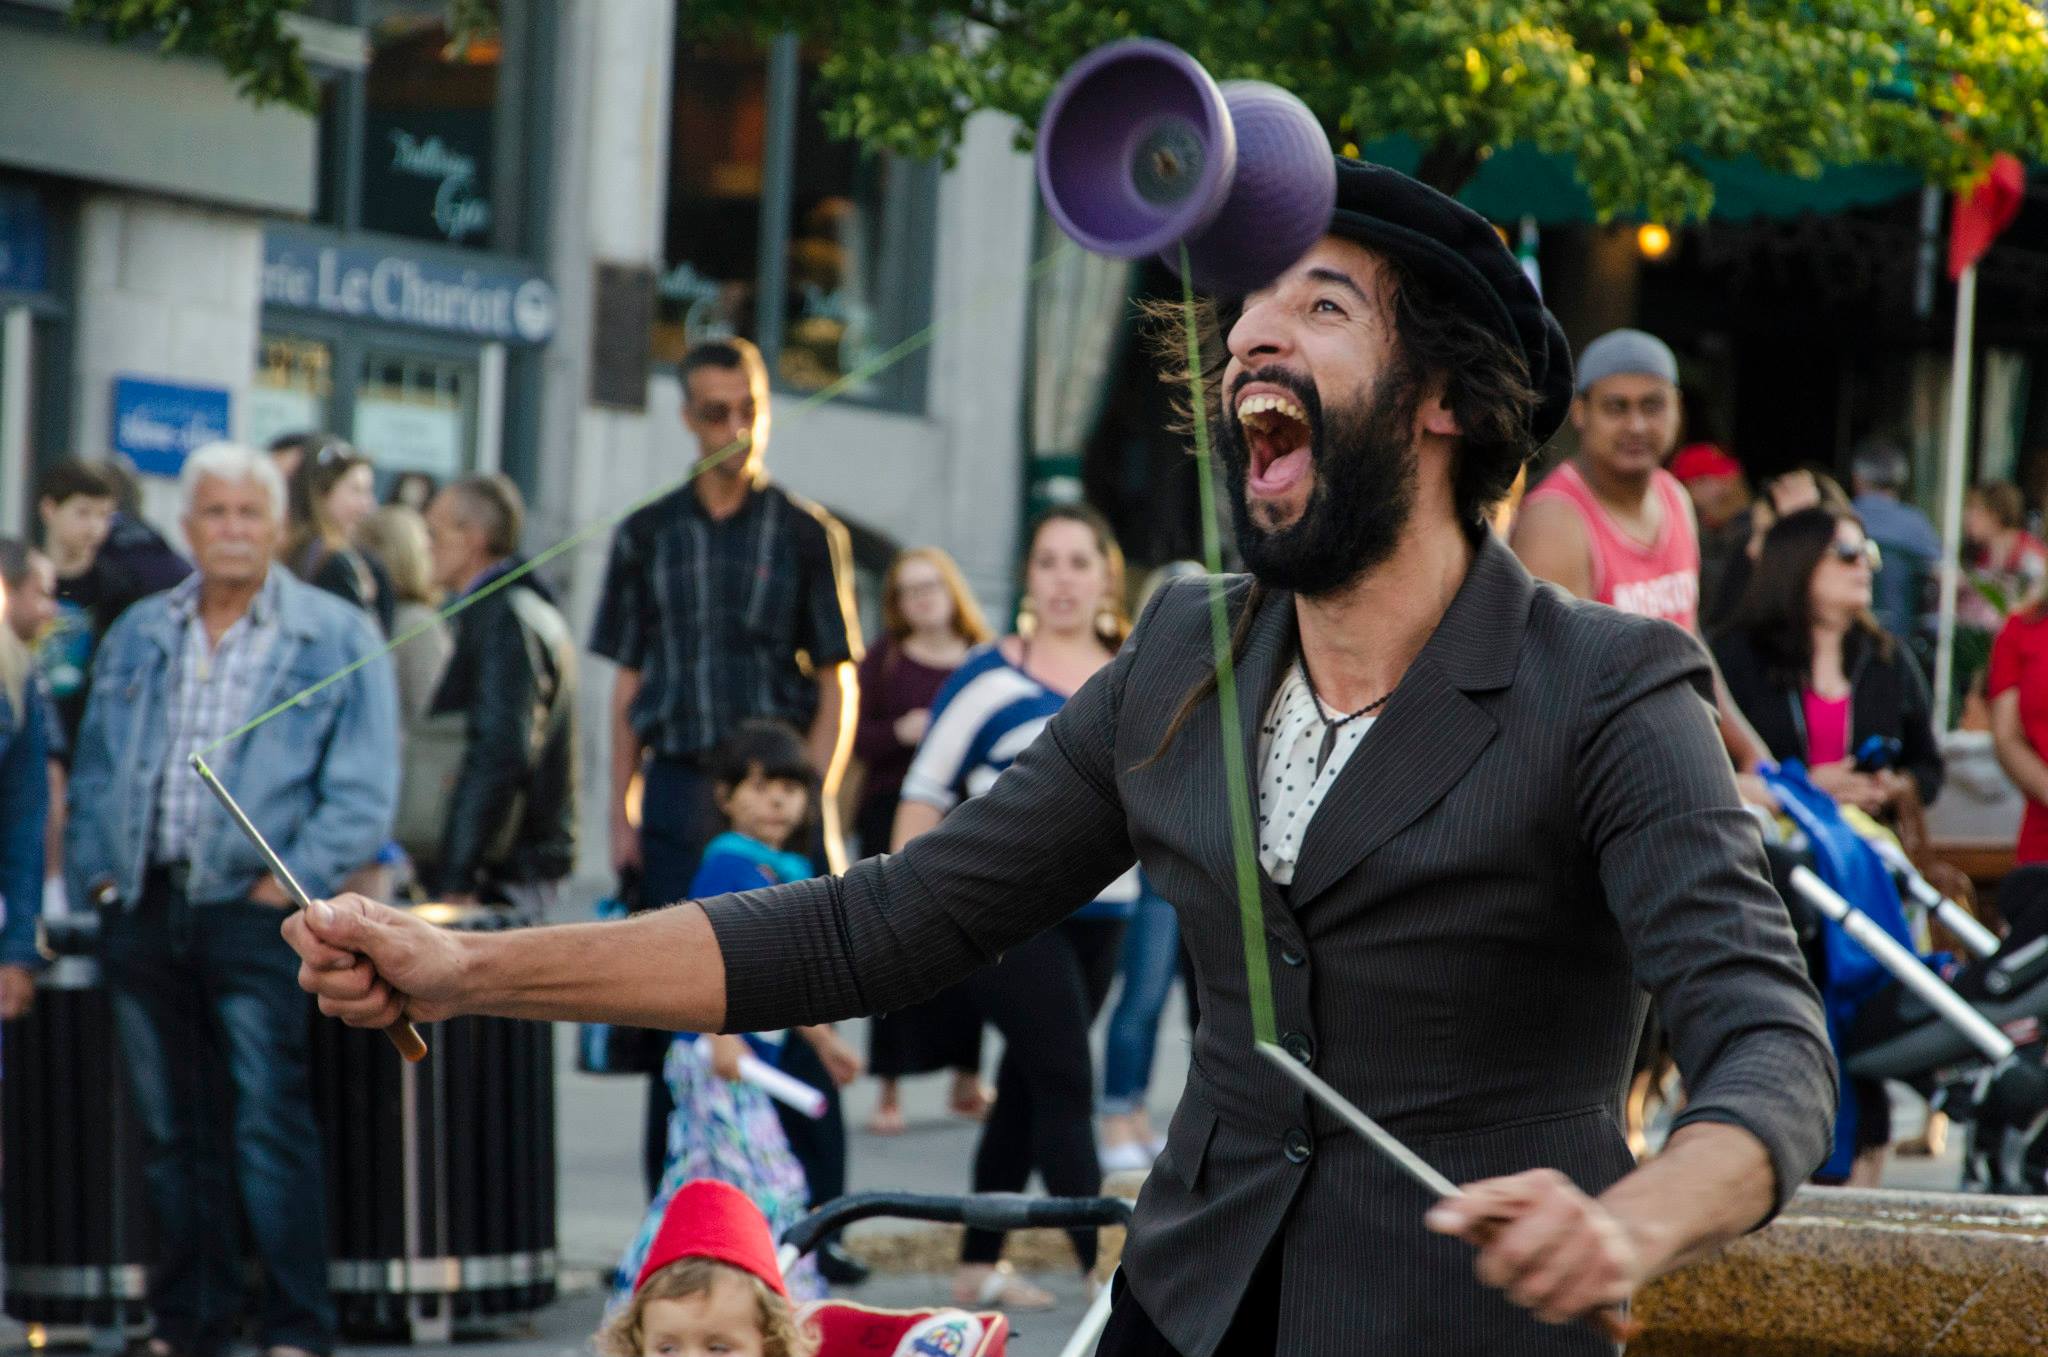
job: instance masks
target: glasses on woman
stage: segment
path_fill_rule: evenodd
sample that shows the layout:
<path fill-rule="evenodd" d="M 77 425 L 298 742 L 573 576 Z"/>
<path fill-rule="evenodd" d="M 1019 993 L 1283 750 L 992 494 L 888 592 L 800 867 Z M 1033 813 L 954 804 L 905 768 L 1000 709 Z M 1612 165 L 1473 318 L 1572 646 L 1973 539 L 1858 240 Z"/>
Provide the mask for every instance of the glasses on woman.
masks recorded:
<path fill-rule="evenodd" d="M 917 597 L 926 597 L 945 592 L 946 586 L 942 581 L 922 581 L 899 584 L 896 591 L 896 595 L 899 601 Z"/>
<path fill-rule="evenodd" d="M 1840 563 L 1852 565 L 1860 561 L 1868 565 L 1873 572 L 1881 568 L 1881 552 L 1878 544 L 1873 540 L 1865 538 L 1853 542 L 1837 539 L 1831 544 L 1830 553 Z"/>

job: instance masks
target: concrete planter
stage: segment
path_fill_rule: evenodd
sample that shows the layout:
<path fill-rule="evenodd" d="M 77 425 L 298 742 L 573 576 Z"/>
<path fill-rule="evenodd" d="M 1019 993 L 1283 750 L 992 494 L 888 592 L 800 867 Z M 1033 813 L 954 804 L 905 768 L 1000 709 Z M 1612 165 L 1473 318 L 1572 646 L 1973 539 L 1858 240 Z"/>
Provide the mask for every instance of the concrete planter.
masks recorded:
<path fill-rule="evenodd" d="M 1731 1246 L 1713 1259 L 1659 1280 L 1641 1294 L 1635 1311 L 1646 1332 L 1628 1351 L 1650 1357 L 1860 1357 L 1882 1354 L 1924 1354 L 1928 1357 L 2034 1357 L 2048 1351 L 2048 1199 L 1807 1187 L 1768 1228 Z"/>

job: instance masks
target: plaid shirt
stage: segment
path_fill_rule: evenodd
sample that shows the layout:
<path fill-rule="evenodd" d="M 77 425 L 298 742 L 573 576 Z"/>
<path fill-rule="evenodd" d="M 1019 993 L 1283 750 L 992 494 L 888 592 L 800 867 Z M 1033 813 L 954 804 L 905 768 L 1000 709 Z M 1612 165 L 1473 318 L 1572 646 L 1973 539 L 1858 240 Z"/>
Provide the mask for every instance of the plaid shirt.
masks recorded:
<path fill-rule="evenodd" d="M 688 484 L 623 521 L 615 535 L 591 642 L 593 651 L 641 674 L 641 687 L 628 715 L 645 744 L 658 755 L 684 759 L 710 750 L 746 718 L 777 718 L 805 731 L 816 715 L 819 698 L 815 672 L 859 657 L 858 625 L 853 603 L 850 547 L 844 527 L 823 510 L 764 480 L 729 519 L 713 520 Z"/>
<path fill-rule="evenodd" d="M 234 621 L 211 650 L 205 624 L 198 615 L 200 577 L 195 574 L 174 587 L 167 597 L 170 615 L 181 629 L 181 641 L 170 679 L 168 758 L 157 788 L 152 860 L 159 863 L 187 862 L 207 794 L 199 779 L 189 771 L 189 758 L 255 715 L 270 655 L 278 637 L 279 588 L 274 569 L 244 615 Z"/>

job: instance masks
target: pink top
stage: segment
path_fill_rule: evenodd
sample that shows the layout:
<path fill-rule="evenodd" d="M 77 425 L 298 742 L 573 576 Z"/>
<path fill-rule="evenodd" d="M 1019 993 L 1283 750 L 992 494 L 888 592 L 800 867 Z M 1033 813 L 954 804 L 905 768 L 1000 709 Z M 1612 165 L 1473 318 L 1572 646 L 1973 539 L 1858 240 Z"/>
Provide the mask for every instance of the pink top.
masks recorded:
<path fill-rule="evenodd" d="M 1823 698 L 1809 687 L 1801 693 L 1807 736 L 1807 762 L 1810 768 L 1839 762 L 1848 756 L 1850 703 L 1849 694 L 1835 699 Z"/>
<path fill-rule="evenodd" d="M 1574 506 L 1585 526 L 1591 551 L 1593 599 L 1627 612 L 1662 618 L 1697 633 L 1700 557 L 1698 544 L 1681 483 L 1662 468 L 1652 472 L 1652 491 L 1659 499 L 1663 520 L 1656 541 L 1646 545 L 1627 533 L 1600 502 L 1574 463 L 1566 460 L 1529 493 L 1526 502 L 1561 500 Z"/>

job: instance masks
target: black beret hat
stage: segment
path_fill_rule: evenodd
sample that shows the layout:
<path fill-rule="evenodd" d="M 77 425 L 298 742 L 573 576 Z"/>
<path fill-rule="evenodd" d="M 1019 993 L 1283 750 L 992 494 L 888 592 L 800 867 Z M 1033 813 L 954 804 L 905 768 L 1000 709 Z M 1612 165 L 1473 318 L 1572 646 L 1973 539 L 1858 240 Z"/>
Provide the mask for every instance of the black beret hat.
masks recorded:
<path fill-rule="evenodd" d="M 1490 329 L 1525 359 L 1531 385 L 1540 398 L 1528 424 L 1537 446 L 1544 445 L 1562 423 L 1573 395 L 1572 362 L 1566 337 L 1518 261 L 1488 220 L 1445 194 L 1391 168 L 1337 156 L 1337 195 L 1329 233 L 1392 255 L 1447 300 Z"/>

